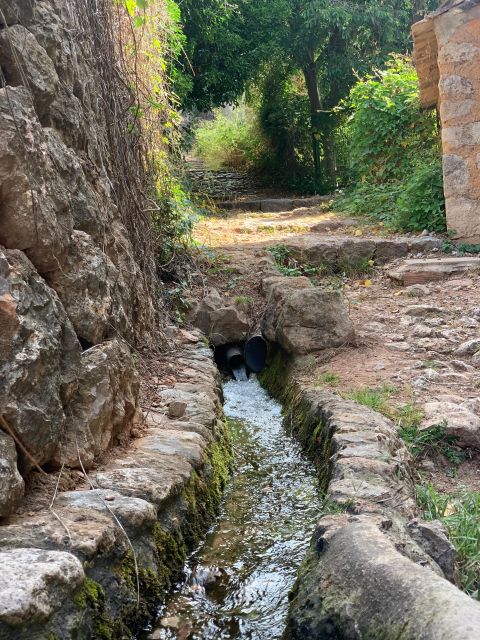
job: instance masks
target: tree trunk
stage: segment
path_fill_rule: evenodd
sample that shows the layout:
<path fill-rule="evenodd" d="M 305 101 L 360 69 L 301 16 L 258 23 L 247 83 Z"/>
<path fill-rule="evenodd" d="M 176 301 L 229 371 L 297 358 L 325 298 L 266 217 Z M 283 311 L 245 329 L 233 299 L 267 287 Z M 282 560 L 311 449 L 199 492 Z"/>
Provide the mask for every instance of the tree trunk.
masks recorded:
<path fill-rule="evenodd" d="M 317 126 L 317 114 L 322 110 L 322 104 L 318 86 L 317 71 L 317 65 L 312 57 L 304 67 L 303 71 L 309 99 L 311 111 L 311 121 L 312 147 L 314 160 L 315 178 L 317 182 L 320 180 L 320 166 L 321 162 L 320 157 L 320 132 Z"/>
<path fill-rule="evenodd" d="M 313 59 L 304 66 L 303 71 L 312 113 L 316 113 L 322 109 L 322 103 L 318 87 L 317 70 L 317 65 Z"/>

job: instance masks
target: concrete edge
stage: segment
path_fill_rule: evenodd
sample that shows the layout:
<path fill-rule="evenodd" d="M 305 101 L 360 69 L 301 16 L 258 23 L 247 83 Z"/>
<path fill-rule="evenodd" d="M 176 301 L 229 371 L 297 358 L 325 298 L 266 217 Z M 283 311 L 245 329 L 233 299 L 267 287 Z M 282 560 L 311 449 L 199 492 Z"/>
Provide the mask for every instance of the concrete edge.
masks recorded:
<path fill-rule="evenodd" d="M 0 526 L 0 584 L 5 585 L 0 591 L 0 637 L 4 640 L 56 640 L 129 637 L 156 614 L 159 605 L 182 571 L 186 554 L 206 531 L 218 511 L 231 460 L 231 440 L 223 417 L 221 381 L 210 351 L 201 342 L 185 344 L 179 343 L 175 357 L 179 369 L 191 372 L 171 388 L 159 388 L 157 405 L 149 408 L 146 432 L 126 450 L 112 451 L 112 458 L 104 468 L 90 474 L 100 489 L 58 493 L 53 510 L 12 518 Z M 185 406 L 184 415 L 171 419 L 167 414 L 173 401 Z"/>
<path fill-rule="evenodd" d="M 261 377 L 265 386 L 284 403 L 287 424 L 316 465 L 329 513 L 320 519 L 293 591 L 285 636 L 289 640 L 313 640 L 319 638 L 406 640 L 471 640 L 479 638 L 480 604 L 463 593 L 444 577 L 453 578 L 455 552 L 439 523 L 426 523 L 417 517 L 410 457 L 392 422 L 376 412 L 331 393 L 308 387 L 295 380 L 295 362 L 280 350 L 272 356 L 270 367 Z"/>

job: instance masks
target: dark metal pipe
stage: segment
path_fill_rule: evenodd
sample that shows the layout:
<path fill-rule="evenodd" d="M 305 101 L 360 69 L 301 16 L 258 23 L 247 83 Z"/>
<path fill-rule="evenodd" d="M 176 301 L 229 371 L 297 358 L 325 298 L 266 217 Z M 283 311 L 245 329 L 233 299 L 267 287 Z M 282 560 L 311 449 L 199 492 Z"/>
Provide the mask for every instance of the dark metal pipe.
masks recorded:
<path fill-rule="evenodd" d="M 266 340 L 260 335 L 255 335 L 248 340 L 245 346 L 244 353 L 244 359 L 248 369 L 254 373 L 260 373 L 266 367 L 267 353 L 268 350 Z"/>
<path fill-rule="evenodd" d="M 228 366 L 232 372 L 236 380 L 243 381 L 249 380 L 248 379 L 245 362 L 243 352 L 241 348 L 237 345 L 233 345 L 227 350 L 226 354 L 226 358 Z"/>

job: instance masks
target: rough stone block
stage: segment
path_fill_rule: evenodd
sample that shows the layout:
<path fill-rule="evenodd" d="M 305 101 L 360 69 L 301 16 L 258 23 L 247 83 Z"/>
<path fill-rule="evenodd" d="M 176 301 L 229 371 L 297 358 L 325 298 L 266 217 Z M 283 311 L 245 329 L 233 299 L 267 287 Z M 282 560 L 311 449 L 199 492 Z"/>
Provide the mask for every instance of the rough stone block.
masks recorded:
<path fill-rule="evenodd" d="M 298 289 L 290 288 L 278 283 L 268 299 L 266 310 L 262 322 L 262 330 L 267 339 L 280 345 L 289 353 L 300 355 L 328 348 L 336 347 L 346 344 L 353 339 L 354 335 L 352 324 L 340 293 L 336 291 L 330 291 L 315 287 Z"/>
<path fill-rule="evenodd" d="M 0 318 L 7 318 L 4 325 L 7 329 L 6 350 L 0 353 L 0 412 L 39 464 L 51 461 L 62 438 L 65 425 L 65 407 L 74 392 L 80 363 L 80 345 L 56 293 L 48 287 L 21 251 L 0 251 L 0 286 L 3 292 L 0 308 Z M 26 471 L 33 466 L 29 459 L 21 455 L 21 466 Z"/>

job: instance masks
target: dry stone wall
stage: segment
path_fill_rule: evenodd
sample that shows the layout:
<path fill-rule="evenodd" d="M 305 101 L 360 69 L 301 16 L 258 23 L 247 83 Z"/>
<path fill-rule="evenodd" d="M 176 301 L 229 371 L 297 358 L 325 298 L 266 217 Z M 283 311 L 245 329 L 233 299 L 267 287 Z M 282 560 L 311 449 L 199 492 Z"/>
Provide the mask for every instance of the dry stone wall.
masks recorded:
<path fill-rule="evenodd" d="M 441 118 L 447 223 L 457 238 L 470 243 L 480 243 L 480 23 L 480 0 L 458 0 L 447 3 L 440 10 L 413 26 L 416 54 L 416 64 L 419 75 L 422 107 L 438 106 Z"/>
<path fill-rule="evenodd" d="M 160 315 L 152 292 L 156 289 L 154 274 L 154 256 L 147 246 L 140 251 L 135 232 L 141 225 L 119 195 L 130 177 L 118 175 L 118 152 L 111 134 L 112 123 L 108 116 L 112 99 L 124 100 L 127 113 L 129 94 L 109 96 L 97 47 L 114 48 L 112 42 L 102 42 L 89 26 L 82 3 L 71 0 L 0 0 L 0 447 L 0 518 L 10 514 L 22 496 L 24 479 L 35 464 L 91 468 L 95 456 L 127 436 L 137 407 L 138 383 L 132 348 L 153 334 Z M 104 26 L 106 17 L 101 14 L 102 3 L 96 3 L 97 19 Z"/>

